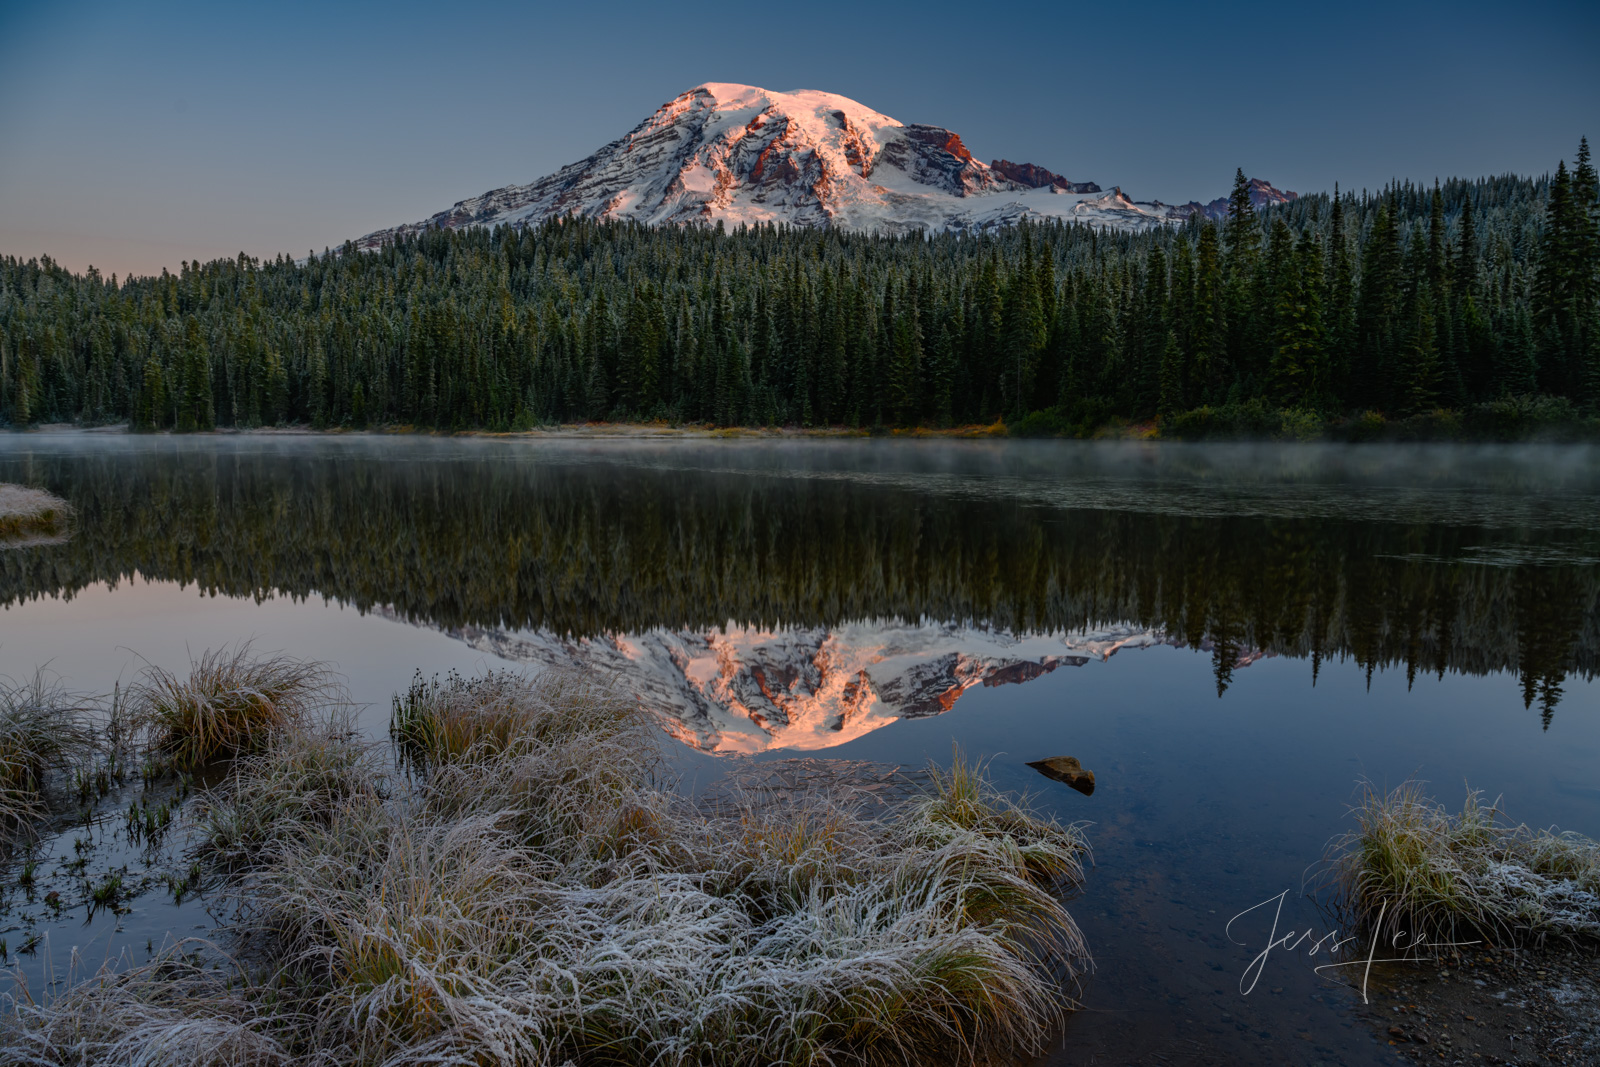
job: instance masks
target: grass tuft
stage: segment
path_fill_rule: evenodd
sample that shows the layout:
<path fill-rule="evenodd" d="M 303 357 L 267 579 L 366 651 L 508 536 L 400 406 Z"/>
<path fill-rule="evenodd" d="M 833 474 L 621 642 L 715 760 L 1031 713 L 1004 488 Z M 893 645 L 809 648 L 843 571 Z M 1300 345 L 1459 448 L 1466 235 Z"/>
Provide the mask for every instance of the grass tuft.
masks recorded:
<path fill-rule="evenodd" d="M 618 731 L 635 732 L 640 718 L 635 705 L 586 679 L 551 671 L 532 681 L 512 671 L 491 672 L 469 678 L 452 671 L 443 678 L 424 679 L 419 670 L 406 694 L 394 697 L 390 733 L 404 755 L 423 763 L 436 765 L 489 759 L 519 750 L 550 747 L 586 736 Z"/>
<path fill-rule="evenodd" d="M 117 973 L 108 967 L 83 982 L 68 982 L 64 991 L 36 1003 L 24 988 L 0 998 L 0 1045 L 5 1063 L 63 1067 L 280 1067 L 299 1062 L 268 1028 L 268 1005 L 231 975 L 201 964 L 192 943 L 179 943 L 145 965 Z M 277 1018 L 271 1028 L 283 1032 L 288 1019 Z"/>
<path fill-rule="evenodd" d="M 1460 812 L 1452 812 L 1426 795 L 1422 782 L 1409 781 L 1386 793 L 1367 784 L 1353 812 L 1359 828 L 1331 843 L 1326 870 L 1355 921 L 1387 938 L 1402 936 L 1407 943 L 1423 938 L 1432 946 L 1482 937 L 1504 946 L 1541 942 L 1551 937 L 1567 940 L 1600 940 L 1600 844 L 1577 835 L 1510 824 L 1497 807 L 1483 805 L 1479 791 L 1469 791 Z"/>
<path fill-rule="evenodd" d="M 191 661 L 189 676 L 185 679 L 154 665 L 147 665 L 126 697 L 132 722 L 145 734 L 156 751 L 182 769 L 190 769 L 212 758 L 237 756 L 260 751 L 276 735 L 306 725 L 314 708 L 337 701 L 339 690 L 325 665 L 281 656 L 256 656 L 248 642 L 205 652 Z"/>
<path fill-rule="evenodd" d="M 27 544 L 56 540 L 66 535 L 73 515 L 73 509 L 66 501 L 44 490 L 10 483 L 0 483 L 0 547 L 15 544 Z"/>
<path fill-rule="evenodd" d="M 264 752 L 237 760 L 228 779 L 198 799 L 196 854 L 215 867 L 232 874 L 277 860 L 285 848 L 312 827 L 326 827 L 350 808 L 377 807 L 388 793 L 383 766 L 373 746 L 360 741 L 347 717 L 338 714 L 326 722 L 303 730 L 282 732 L 268 742 Z"/>
<path fill-rule="evenodd" d="M 46 789 L 54 776 L 67 777 L 91 758 L 95 750 L 97 736 L 91 720 L 94 707 L 83 698 L 66 690 L 59 680 L 41 671 L 27 682 L 15 683 L 0 679 L 0 829 L 11 831 L 26 828 L 47 813 Z"/>

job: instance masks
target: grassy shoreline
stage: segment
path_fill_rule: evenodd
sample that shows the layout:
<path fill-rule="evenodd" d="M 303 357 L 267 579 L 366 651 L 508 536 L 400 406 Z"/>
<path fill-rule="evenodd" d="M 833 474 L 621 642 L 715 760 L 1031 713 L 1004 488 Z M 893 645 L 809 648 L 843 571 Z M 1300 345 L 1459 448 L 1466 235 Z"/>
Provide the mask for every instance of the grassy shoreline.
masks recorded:
<path fill-rule="evenodd" d="M 243 648 L 200 655 L 187 679 L 150 668 L 102 722 L 102 744 L 55 773 L 70 781 L 117 750 L 142 752 L 146 776 L 220 765 L 224 775 L 176 818 L 192 842 L 183 856 L 227 916 L 215 945 L 179 942 L 145 965 L 99 973 L 36 1001 L 22 985 L 0 1022 L 0 1045 L 32 1063 L 395 1064 L 456 1062 L 717 1064 L 971 1062 L 1039 1052 L 1073 1006 L 1067 994 L 1088 953 L 1062 895 L 1081 882 L 1089 850 L 1080 830 L 1041 819 L 991 789 L 971 767 L 932 774 L 932 787 L 869 817 L 846 789 L 704 807 L 657 782 L 659 740 L 645 711 L 585 678 L 547 673 L 532 681 L 510 673 L 418 682 L 395 699 L 392 757 L 356 733 L 323 666 L 254 656 Z"/>

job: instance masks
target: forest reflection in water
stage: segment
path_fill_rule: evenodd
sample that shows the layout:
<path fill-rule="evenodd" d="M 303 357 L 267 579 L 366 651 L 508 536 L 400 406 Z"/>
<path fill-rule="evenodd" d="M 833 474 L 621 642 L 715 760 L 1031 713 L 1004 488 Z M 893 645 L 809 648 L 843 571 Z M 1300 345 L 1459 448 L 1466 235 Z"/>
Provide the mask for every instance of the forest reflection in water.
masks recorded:
<path fill-rule="evenodd" d="M 0 480 L 40 486 L 68 499 L 78 512 L 69 542 L 0 552 L 0 605 L 143 576 L 233 597 L 321 596 L 493 643 L 536 635 L 571 649 L 589 638 L 626 652 L 627 635 L 803 635 L 793 650 L 802 666 L 850 628 L 985 635 L 1017 645 L 1018 664 L 1074 655 L 1072 641 L 1158 640 L 1209 649 L 1219 695 L 1240 665 L 1259 653 L 1307 658 L 1312 681 L 1326 658 L 1415 674 L 1516 672 L 1526 704 L 1549 722 L 1569 676 L 1594 677 L 1600 637 L 1600 505 L 1592 455 L 1417 452 L 1370 467 L 1374 451 L 1278 449 L 1246 461 L 1197 449 L 1057 444 L 1039 447 L 856 441 L 831 444 L 672 441 L 660 443 L 277 437 L 165 438 L 21 435 L 0 442 Z M 770 661 L 745 679 L 758 690 L 818 684 Z M 935 714 L 955 698 L 937 684 L 903 699 Z M 1034 635 L 1077 635 L 1061 650 L 1036 648 Z M 691 676 L 694 649 L 661 654 Z"/>

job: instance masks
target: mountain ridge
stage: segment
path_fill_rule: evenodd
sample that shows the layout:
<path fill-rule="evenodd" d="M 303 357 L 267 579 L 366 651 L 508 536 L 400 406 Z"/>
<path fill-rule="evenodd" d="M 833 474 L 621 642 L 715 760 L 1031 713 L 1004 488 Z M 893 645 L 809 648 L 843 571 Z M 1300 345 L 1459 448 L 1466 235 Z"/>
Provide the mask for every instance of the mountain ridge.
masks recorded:
<path fill-rule="evenodd" d="M 841 95 L 813 90 L 776 92 L 747 85 L 707 82 L 674 97 L 628 133 L 585 157 L 529 184 L 504 186 L 461 201 L 423 220 L 369 233 L 355 243 L 364 250 L 426 229 L 500 225 L 527 226 L 569 214 L 658 225 L 694 223 L 736 226 L 770 223 L 896 234 L 924 231 L 980 232 L 1030 219 L 1061 219 L 1130 232 L 1186 221 L 1194 212 L 1210 215 L 1215 204 L 1166 205 L 1158 201 L 1136 201 L 1116 185 L 1107 192 L 1094 182 L 1077 182 L 1035 164 L 977 160 L 954 130 L 922 123 L 904 123 Z M 1293 198 L 1256 179 L 1251 195 L 1271 203 Z"/>

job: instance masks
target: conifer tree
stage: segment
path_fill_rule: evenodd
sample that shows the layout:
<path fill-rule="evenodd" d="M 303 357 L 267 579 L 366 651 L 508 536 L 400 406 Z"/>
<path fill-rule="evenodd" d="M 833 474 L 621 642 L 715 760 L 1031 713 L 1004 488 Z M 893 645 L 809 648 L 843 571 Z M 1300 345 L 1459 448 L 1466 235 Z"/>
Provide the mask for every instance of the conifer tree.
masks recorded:
<path fill-rule="evenodd" d="M 199 321 L 191 315 L 185 318 L 183 347 L 181 353 L 180 395 L 177 414 L 177 430 L 182 431 L 210 430 L 214 425 L 214 418 L 209 349 L 202 335 Z"/>
<path fill-rule="evenodd" d="M 921 412 L 920 396 L 923 377 L 922 335 L 918 302 L 917 282 L 913 274 L 907 285 L 894 322 L 893 349 L 890 384 L 895 422 L 900 425 L 915 425 L 920 420 Z"/>
<path fill-rule="evenodd" d="M 1357 313 L 1359 324 L 1355 364 L 1350 392 L 1355 405 L 1379 408 L 1387 406 L 1393 396 L 1399 321 L 1402 311 L 1400 239 L 1387 203 L 1380 203 L 1376 210 L 1372 227 L 1362 252 L 1362 270 Z"/>
<path fill-rule="evenodd" d="M 1227 356 L 1222 268 L 1215 225 L 1207 223 L 1200 230 L 1196 263 L 1196 278 L 1189 348 L 1191 352 L 1196 402 L 1215 403 L 1224 399 L 1232 375 Z"/>
<path fill-rule="evenodd" d="M 1165 421 L 1190 407 L 1185 387 L 1186 372 L 1184 355 L 1175 329 L 1168 329 L 1166 336 L 1160 368 L 1160 383 L 1158 413 Z"/>
<path fill-rule="evenodd" d="M 1533 323 L 1539 352 L 1540 386 L 1550 392 L 1571 392 L 1576 383 L 1574 374 L 1584 347 L 1582 335 L 1583 297 L 1587 284 L 1583 276 L 1583 213 L 1574 201 L 1572 178 L 1563 159 L 1550 186 L 1533 295 Z"/>

